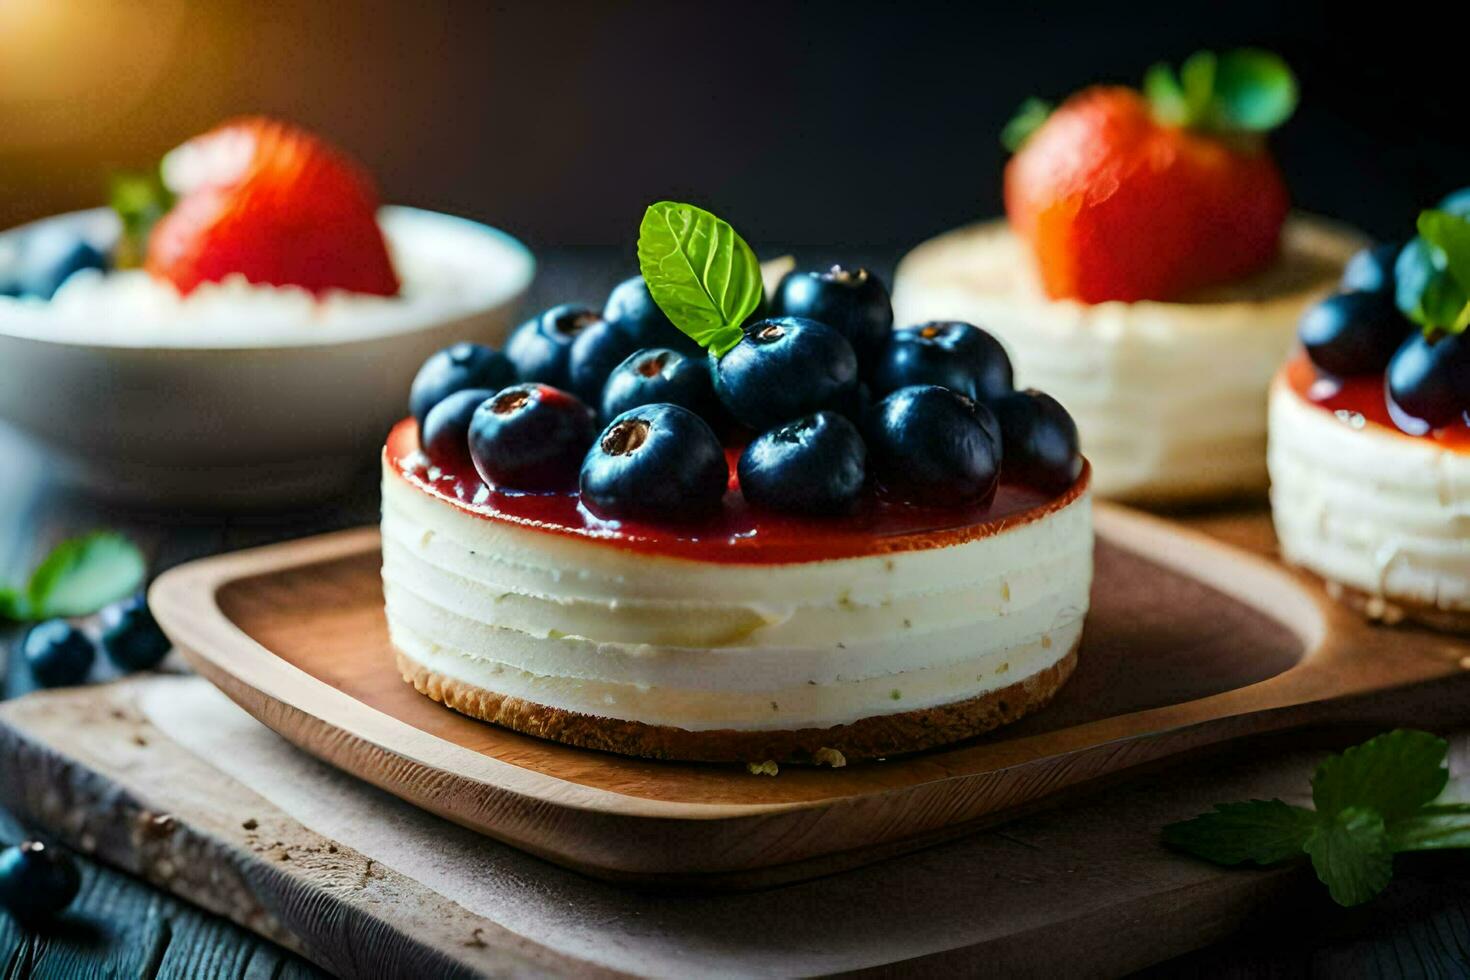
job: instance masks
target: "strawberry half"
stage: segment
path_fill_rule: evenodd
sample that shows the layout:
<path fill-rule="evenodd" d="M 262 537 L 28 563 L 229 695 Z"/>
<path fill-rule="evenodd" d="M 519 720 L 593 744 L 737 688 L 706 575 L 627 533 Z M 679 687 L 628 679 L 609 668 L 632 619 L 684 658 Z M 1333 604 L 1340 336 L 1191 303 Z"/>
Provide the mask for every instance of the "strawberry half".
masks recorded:
<path fill-rule="evenodd" d="M 1252 107 L 1242 92 L 1241 67 L 1225 59 L 1270 57 L 1258 52 L 1238 52 L 1210 62 L 1208 79 L 1186 62 L 1182 88 L 1160 92 L 1158 75 L 1150 75 L 1150 98 L 1122 87 L 1093 87 L 1070 98 L 1033 131 L 1005 169 L 1005 206 L 1013 229 L 1030 245 L 1048 296 L 1089 302 L 1175 299 L 1201 288 L 1239 280 L 1269 265 L 1276 256 L 1289 202 L 1284 180 L 1257 132 L 1285 117 L 1279 101 L 1269 116 L 1244 114 L 1268 104 L 1259 99 Z M 1231 116 L 1230 98 L 1246 108 Z M 1294 81 L 1286 103 L 1295 104 Z"/>
<path fill-rule="evenodd" d="M 187 293 L 201 284 L 239 273 L 252 283 L 298 286 L 320 295 L 332 289 L 388 296 L 398 294 L 399 286 L 376 215 L 378 199 L 370 176 L 344 153 L 302 129 L 271 119 L 247 118 L 227 123 L 182 145 L 164 158 L 164 178 L 178 200 L 150 231 L 145 266 L 148 272 Z"/>

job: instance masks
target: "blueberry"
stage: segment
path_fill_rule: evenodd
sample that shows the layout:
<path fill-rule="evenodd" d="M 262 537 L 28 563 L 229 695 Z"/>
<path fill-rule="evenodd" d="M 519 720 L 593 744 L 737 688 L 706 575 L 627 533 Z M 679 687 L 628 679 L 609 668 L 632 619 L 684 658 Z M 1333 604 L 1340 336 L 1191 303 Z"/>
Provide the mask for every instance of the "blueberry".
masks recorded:
<path fill-rule="evenodd" d="M 43 687 L 69 686 L 84 683 L 95 659 L 95 646 L 81 631 L 63 620 L 55 619 L 37 624 L 27 633 L 22 643 L 22 653 L 36 681 Z"/>
<path fill-rule="evenodd" d="M 1436 206 L 1436 210 L 1442 210 L 1463 217 L 1470 217 L 1470 186 L 1450 193 L 1443 197 Z"/>
<path fill-rule="evenodd" d="M 123 671 L 139 671 L 153 668 L 163 659 L 173 645 L 155 621 L 144 595 L 138 594 L 107 607 L 102 612 L 102 649 L 113 664 Z"/>
<path fill-rule="evenodd" d="M 524 323 L 513 332 L 506 344 L 505 353 L 514 366 L 518 379 L 523 382 L 539 382 L 566 390 L 571 390 L 570 359 L 572 344 L 581 333 L 603 319 L 595 311 L 575 304 L 565 304 L 552 308 Z"/>
<path fill-rule="evenodd" d="M 887 288 L 877 275 L 864 268 L 849 270 L 837 264 L 825 271 L 794 271 L 783 277 L 775 292 L 772 306 L 776 316 L 802 317 L 824 323 L 841 333 L 851 344 L 865 373 L 876 359 L 893 324 L 893 313 Z"/>
<path fill-rule="evenodd" d="M 851 345 L 837 330 L 807 318 L 781 317 L 756 322 L 746 327 L 741 341 L 716 362 L 713 369 L 715 393 L 738 422 L 759 431 L 835 405 L 850 397 L 857 382 L 857 360 Z"/>
<path fill-rule="evenodd" d="M 703 350 L 693 339 L 673 325 L 653 299 L 642 276 L 636 275 L 622 282 L 611 292 L 603 310 L 603 318 L 616 325 L 635 340 L 637 348 L 670 348 L 692 356 L 703 356 Z"/>
<path fill-rule="evenodd" d="M 1388 392 L 1394 403 L 1410 416 L 1436 428 L 1456 422 L 1470 409 L 1470 334 L 1442 335 L 1431 341 L 1421 333 L 1414 333 L 1394 355 L 1388 366 L 1387 377 Z"/>
<path fill-rule="evenodd" d="M 1392 295 L 1394 288 L 1394 265 L 1403 247 L 1403 242 L 1381 244 L 1363 249 L 1353 255 L 1346 264 L 1341 280 L 1340 289 L 1345 292 L 1360 292 Z"/>
<path fill-rule="evenodd" d="M 107 257 L 72 228 L 60 226 L 42 226 L 25 233 L 21 243 L 11 285 L 17 295 L 49 300 L 71 275 L 84 269 L 107 270 Z"/>
<path fill-rule="evenodd" d="M 872 376 L 875 392 L 879 397 L 910 385 L 936 385 L 950 389 L 975 400 L 986 401 L 1000 397 L 1013 390 L 1012 364 L 1002 345 L 989 333 L 968 323 L 937 321 L 893 331 L 879 357 Z"/>
<path fill-rule="evenodd" d="M 639 406 L 658 403 L 675 404 L 694 412 L 713 424 L 715 403 L 708 358 L 702 356 L 688 356 L 678 351 L 664 348 L 656 348 L 638 351 L 627 358 L 611 373 L 603 392 L 601 407 L 604 418 L 610 419 Z"/>
<path fill-rule="evenodd" d="M 1030 389 L 1010 394 L 988 404 L 999 422 L 1002 450 L 1002 472 L 1007 480 L 1050 491 L 1059 491 L 1070 487 L 1079 477 L 1082 467 L 1077 427 L 1070 414 L 1050 395 Z"/>
<path fill-rule="evenodd" d="M 1378 373 L 1383 370 L 1410 330 L 1410 325 L 1385 294 L 1366 292 L 1350 292 L 1333 295 L 1307 309 L 1298 323 L 1298 337 L 1313 363 L 1327 373 L 1340 377 Z"/>
<path fill-rule="evenodd" d="M 40 924 L 62 912 L 76 898 L 82 878 L 71 856 L 33 839 L 0 851 L 0 908 L 4 908 L 18 921 L 27 925 Z"/>
<path fill-rule="evenodd" d="M 422 434 L 429 411 L 450 395 L 465 389 L 487 389 L 497 391 L 516 382 L 515 369 L 504 355 L 485 345 L 470 343 L 457 343 L 430 356 L 419 369 L 411 386 L 409 406 Z"/>
<path fill-rule="evenodd" d="M 1000 428 L 989 408 L 947 388 L 927 385 L 904 387 L 884 398 L 869 415 L 865 432 L 871 468 L 885 490 L 909 502 L 929 506 L 946 506 L 983 501 L 995 491 L 1001 462 Z"/>
<path fill-rule="evenodd" d="M 430 410 L 421 428 L 420 446 L 431 461 L 442 466 L 450 466 L 461 464 L 469 459 L 468 444 L 468 433 L 475 410 L 485 401 L 497 394 L 499 390 L 487 388 L 472 388 L 456 392 L 443 399 Z"/>
<path fill-rule="evenodd" d="M 684 407 L 670 404 L 651 404 L 635 408 L 617 416 L 598 438 L 583 460 L 580 476 L 582 500 L 598 515 L 616 519 L 629 518 L 664 522 L 694 519 L 718 511 L 729 481 L 728 463 L 719 439 L 704 420 Z"/>
<path fill-rule="evenodd" d="M 613 370 L 641 346 L 632 336 L 614 324 L 606 321 L 599 321 L 581 332 L 572 343 L 569 355 L 570 390 L 590 406 L 596 407 L 601 404 L 604 386 Z"/>
<path fill-rule="evenodd" d="M 475 467 L 486 483 L 496 488 L 516 491 L 547 492 L 571 489 L 575 485 L 580 461 L 597 434 L 595 413 L 573 395 L 545 384 L 523 383 L 504 389 L 474 410 L 469 429 L 469 451 Z"/>
<path fill-rule="evenodd" d="M 765 509 L 816 515 L 840 514 L 850 511 L 859 497 L 865 478 L 866 448 L 856 427 L 844 416 L 825 410 L 767 431 L 748 445 L 739 460 L 737 470 L 743 497 L 753 505 Z"/>

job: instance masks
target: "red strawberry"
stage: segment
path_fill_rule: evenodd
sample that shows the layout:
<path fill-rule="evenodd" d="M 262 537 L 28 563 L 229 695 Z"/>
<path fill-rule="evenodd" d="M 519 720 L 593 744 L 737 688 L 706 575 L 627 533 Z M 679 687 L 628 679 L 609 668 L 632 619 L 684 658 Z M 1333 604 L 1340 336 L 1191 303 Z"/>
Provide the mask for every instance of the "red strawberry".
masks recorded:
<path fill-rule="evenodd" d="M 225 124 L 184 144 L 165 159 L 165 178 L 179 197 L 171 210 L 156 223 L 149 238 L 145 269 L 187 293 L 203 282 L 219 281 L 234 273 L 256 283 L 299 286 L 319 295 L 331 289 L 382 295 L 396 295 L 400 287 L 376 219 L 377 195 L 370 176 L 345 154 L 315 136 L 289 124 L 263 118 L 247 118 Z"/>
<path fill-rule="evenodd" d="M 1268 265 L 1276 255 L 1289 200 L 1282 176 L 1259 139 L 1218 136 L 1157 122 L 1149 103 L 1132 89 L 1099 86 L 1074 95 L 1048 118 L 1006 166 L 1004 199 L 1012 227 L 1032 247 L 1047 294 L 1087 302 L 1175 299 L 1193 290 L 1240 279 Z"/>

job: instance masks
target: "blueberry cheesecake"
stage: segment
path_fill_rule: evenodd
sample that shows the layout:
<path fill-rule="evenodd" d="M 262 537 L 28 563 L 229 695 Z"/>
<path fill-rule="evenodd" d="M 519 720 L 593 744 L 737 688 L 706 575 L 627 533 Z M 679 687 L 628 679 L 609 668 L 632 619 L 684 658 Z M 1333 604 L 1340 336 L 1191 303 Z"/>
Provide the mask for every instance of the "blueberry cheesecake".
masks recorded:
<path fill-rule="evenodd" d="M 1339 292 L 1306 311 L 1299 324 L 1300 348 L 1279 372 L 1271 390 L 1269 458 L 1273 517 L 1284 558 L 1324 578 L 1331 592 L 1373 618 L 1392 623 L 1406 618 L 1451 631 L 1470 632 L 1470 335 L 1470 193 L 1460 192 L 1420 216 L 1417 235 L 1409 242 L 1363 250 L 1347 265 Z"/>
<path fill-rule="evenodd" d="M 1166 65 L 1152 69 L 1141 92 L 1116 85 L 1087 88 L 1054 108 L 1033 100 L 1007 129 L 1004 141 L 1015 151 L 1005 170 L 1006 222 L 985 222 L 950 232 L 919 246 L 902 261 L 895 278 L 894 309 L 904 322 L 953 317 L 981 324 L 1003 343 L 1014 359 L 1018 383 L 1048 390 L 1074 415 L 1095 474 L 1098 494 L 1144 503 L 1167 504 L 1257 493 L 1265 489 L 1265 396 L 1271 377 L 1290 347 L 1300 312 L 1331 289 L 1348 257 L 1363 243 L 1357 235 L 1321 220 L 1289 215 L 1288 189 L 1265 143 L 1265 133 L 1286 120 L 1295 106 L 1295 86 L 1287 66 L 1263 51 L 1237 51 L 1218 56 L 1202 52 L 1184 65 L 1181 82 Z"/>
<path fill-rule="evenodd" d="M 1049 395 L 1014 389 L 1005 349 L 980 328 L 952 321 L 895 329 L 885 284 L 868 270 L 793 269 L 767 294 L 754 253 L 727 223 L 693 206 L 664 202 L 647 209 L 637 246 L 641 276 L 620 285 L 604 308 L 559 307 L 523 325 L 504 350 L 450 348 L 424 364 L 407 417 L 391 432 L 383 453 L 383 574 L 388 625 L 402 677 L 424 694 L 477 719 L 578 746 L 661 759 L 841 763 L 927 749 L 981 734 L 1044 706 L 1073 672 L 1093 575 L 1089 475 L 1070 415 Z"/>

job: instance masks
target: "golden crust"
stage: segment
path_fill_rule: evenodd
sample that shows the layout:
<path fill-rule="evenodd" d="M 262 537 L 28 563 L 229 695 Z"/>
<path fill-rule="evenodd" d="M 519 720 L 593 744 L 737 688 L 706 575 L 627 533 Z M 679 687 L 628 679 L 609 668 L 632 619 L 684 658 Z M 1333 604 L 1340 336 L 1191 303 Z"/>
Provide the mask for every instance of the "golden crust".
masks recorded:
<path fill-rule="evenodd" d="M 1412 600 L 1374 594 L 1330 580 L 1309 572 L 1324 582 L 1325 589 L 1332 598 L 1370 620 L 1392 626 L 1406 621 L 1446 633 L 1470 634 L 1470 610 L 1451 610 Z"/>
<path fill-rule="evenodd" d="M 403 678 L 423 694 L 463 714 L 527 734 L 582 747 L 643 757 L 687 761 L 808 763 L 837 751 L 849 761 L 880 758 L 913 752 L 970 738 L 1011 723 L 1045 706 L 1073 673 L 1077 660 L 1076 644 L 1057 663 L 1006 687 L 956 703 L 864 719 L 841 726 L 783 731 L 691 730 L 585 715 L 500 694 L 433 672 L 400 651 L 396 660 Z"/>

